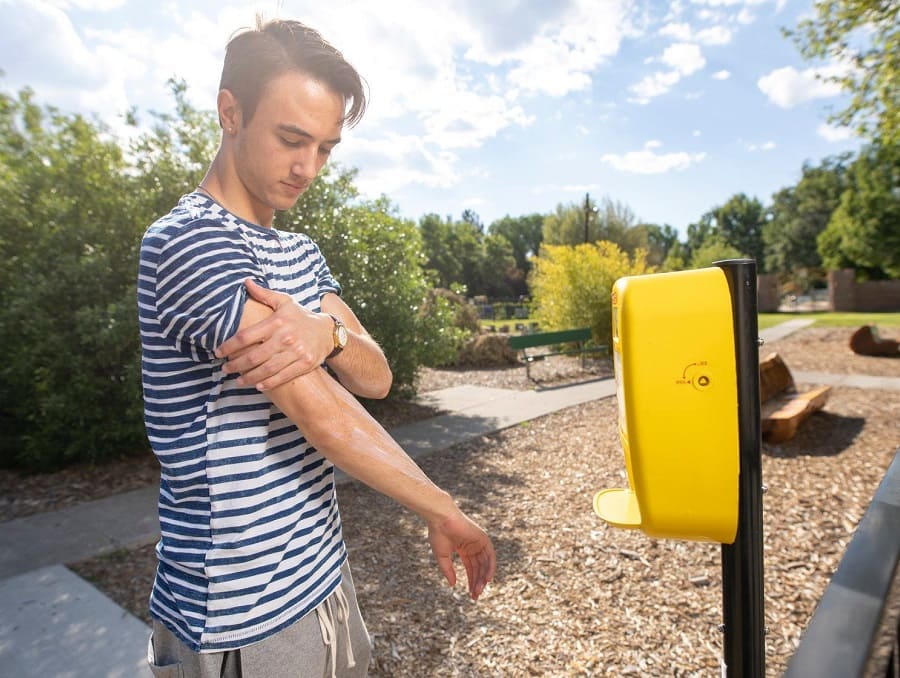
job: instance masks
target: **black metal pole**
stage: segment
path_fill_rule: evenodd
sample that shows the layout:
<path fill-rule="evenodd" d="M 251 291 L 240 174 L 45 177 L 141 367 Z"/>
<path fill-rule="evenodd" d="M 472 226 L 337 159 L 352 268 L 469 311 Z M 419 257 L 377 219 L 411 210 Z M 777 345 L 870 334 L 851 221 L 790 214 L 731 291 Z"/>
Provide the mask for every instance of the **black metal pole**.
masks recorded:
<path fill-rule="evenodd" d="M 765 678 L 765 642 L 761 452 L 756 262 L 750 258 L 714 262 L 725 271 L 732 299 L 738 393 L 740 470 L 738 527 L 735 543 L 722 545 L 724 641 L 724 657 L 728 678 Z"/>

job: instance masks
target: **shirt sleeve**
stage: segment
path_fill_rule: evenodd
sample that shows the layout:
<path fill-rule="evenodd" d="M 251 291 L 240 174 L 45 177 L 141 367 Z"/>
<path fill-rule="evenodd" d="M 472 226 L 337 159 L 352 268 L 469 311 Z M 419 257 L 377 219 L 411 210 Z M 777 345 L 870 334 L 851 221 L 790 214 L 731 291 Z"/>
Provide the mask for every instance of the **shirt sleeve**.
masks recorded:
<path fill-rule="evenodd" d="M 313 243 L 317 262 L 316 269 L 316 274 L 319 296 L 319 300 L 327 293 L 332 292 L 340 296 L 342 292 L 340 284 L 336 281 L 331 272 L 325 258 L 317 244 Z"/>
<path fill-rule="evenodd" d="M 246 296 L 245 279 L 250 278 L 264 287 L 269 285 L 253 251 L 239 234 L 211 221 L 199 221 L 179 229 L 166 239 L 159 252 L 157 264 L 156 289 L 157 314 L 162 333 L 181 351 L 189 355 L 197 362 L 213 361 L 215 348 L 236 332 L 239 326 Z"/>

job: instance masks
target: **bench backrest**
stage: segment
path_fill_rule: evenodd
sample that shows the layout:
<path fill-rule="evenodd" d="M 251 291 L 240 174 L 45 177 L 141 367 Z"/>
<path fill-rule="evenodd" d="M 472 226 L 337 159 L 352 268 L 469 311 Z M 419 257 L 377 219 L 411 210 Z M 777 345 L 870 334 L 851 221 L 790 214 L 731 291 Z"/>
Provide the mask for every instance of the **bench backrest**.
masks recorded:
<path fill-rule="evenodd" d="M 579 328 L 577 329 L 535 333 L 509 337 L 508 341 L 511 348 L 517 350 L 542 346 L 546 346 L 570 342 L 586 341 L 590 340 L 592 333 L 591 328 Z"/>
<path fill-rule="evenodd" d="M 784 392 L 795 392 L 795 384 L 789 369 L 782 358 L 776 353 L 771 353 L 760 360 L 760 400 L 764 403 L 769 400 Z"/>

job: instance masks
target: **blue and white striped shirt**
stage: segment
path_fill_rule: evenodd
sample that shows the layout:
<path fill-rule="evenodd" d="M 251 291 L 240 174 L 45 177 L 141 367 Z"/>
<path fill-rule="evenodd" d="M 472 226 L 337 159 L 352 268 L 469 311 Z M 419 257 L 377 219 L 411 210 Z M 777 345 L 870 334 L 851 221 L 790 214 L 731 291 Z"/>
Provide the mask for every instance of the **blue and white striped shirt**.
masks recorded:
<path fill-rule="evenodd" d="M 191 193 L 148 229 L 141 244 L 138 290 L 145 422 L 150 444 L 161 465 L 159 508 L 161 539 L 156 548 L 159 561 L 149 611 L 195 651 L 219 651 L 239 648 L 263 639 L 303 617 L 329 595 L 340 582 L 340 568 L 346 557 L 333 481 L 333 467 L 262 392 L 235 384 L 237 375 L 225 375 L 213 350 L 237 331 L 246 295 L 244 282 L 248 277 L 268 288 L 288 293 L 308 310 L 319 311 L 323 294 L 341 291 L 316 244 L 306 235 L 276 231 L 246 222 L 199 193 Z"/>

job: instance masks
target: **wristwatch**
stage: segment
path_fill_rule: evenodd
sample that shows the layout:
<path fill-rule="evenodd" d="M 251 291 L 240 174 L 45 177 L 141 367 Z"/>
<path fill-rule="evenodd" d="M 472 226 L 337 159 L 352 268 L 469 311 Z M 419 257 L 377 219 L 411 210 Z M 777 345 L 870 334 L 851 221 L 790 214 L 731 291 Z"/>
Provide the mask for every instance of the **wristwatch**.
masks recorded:
<path fill-rule="evenodd" d="M 333 336 L 334 347 L 331 353 L 325 359 L 330 359 L 336 356 L 344 349 L 348 342 L 349 336 L 347 328 L 341 320 L 332 314 L 329 314 L 334 321 Z"/>

